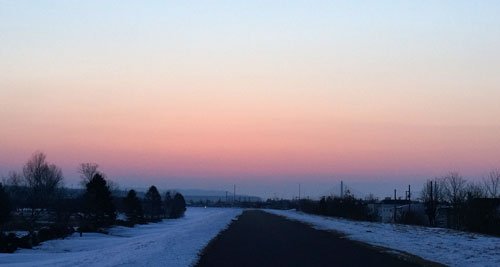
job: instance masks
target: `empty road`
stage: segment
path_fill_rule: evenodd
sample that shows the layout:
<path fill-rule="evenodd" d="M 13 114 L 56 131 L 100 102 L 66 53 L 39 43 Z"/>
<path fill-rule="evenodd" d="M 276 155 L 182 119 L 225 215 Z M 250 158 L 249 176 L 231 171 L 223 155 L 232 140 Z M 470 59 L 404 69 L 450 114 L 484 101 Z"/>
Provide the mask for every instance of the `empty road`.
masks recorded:
<path fill-rule="evenodd" d="M 316 230 L 303 223 L 288 220 L 282 217 L 257 210 L 249 210 L 244 213 L 206 247 L 202 253 L 197 266 L 311 266 L 411 266 L 434 265 L 414 257 L 385 253 L 380 249 L 345 239 L 341 235 L 326 231 Z"/>

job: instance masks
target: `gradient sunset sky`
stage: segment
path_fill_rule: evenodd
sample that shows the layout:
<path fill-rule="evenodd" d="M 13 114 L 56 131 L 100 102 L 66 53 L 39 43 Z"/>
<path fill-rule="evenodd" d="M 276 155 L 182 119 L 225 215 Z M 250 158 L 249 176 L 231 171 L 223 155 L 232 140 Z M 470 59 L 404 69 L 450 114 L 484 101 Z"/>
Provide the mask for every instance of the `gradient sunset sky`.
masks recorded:
<path fill-rule="evenodd" d="M 500 7 L 499 1 L 244 1 L 68 1 L 0 1 L 0 176 L 21 168 L 34 151 L 44 151 L 50 161 L 63 168 L 66 185 L 78 184 L 77 165 L 82 162 L 97 162 L 106 174 L 123 188 L 155 184 L 162 188 L 193 188 L 231 190 L 237 184 L 239 192 L 267 197 L 296 195 L 297 185 L 301 183 L 305 194 L 314 197 L 327 193 L 342 179 L 362 194 L 390 195 L 394 187 L 403 190 L 407 183 L 419 188 L 426 179 L 456 170 L 472 181 L 500 166 Z"/>

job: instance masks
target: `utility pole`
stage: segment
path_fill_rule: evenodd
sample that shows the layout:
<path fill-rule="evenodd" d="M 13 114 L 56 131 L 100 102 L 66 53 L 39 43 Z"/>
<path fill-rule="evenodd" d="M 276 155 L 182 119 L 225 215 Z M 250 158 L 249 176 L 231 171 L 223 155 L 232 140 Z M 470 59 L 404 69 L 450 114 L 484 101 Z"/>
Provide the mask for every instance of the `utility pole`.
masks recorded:
<path fill-rule="evenodd" d="M 430 181 L 430 201 L 432 207 L 433 201 L 433 181 Z"/>
<path fill-rule="evenodd" d="M 340 197 L 343 198 L 344 197 L 343 188 L 343 182 L 341 179 L 341 184 L 340 188 L 341 186 L 340 190 L 341 194 L 340 192 Z"/>
<path fill-rule="evenodd" d="M 233 192 L 233 204 L 234 204 L 236 200 L 235 196 L 236 194 L 235 195 L 236 190 L 236 186 L 234 183 Z"/>
<path fill-rule="evenodd" d="M 299 185 L 299 192 L 298 190 L 299 194 L 298 192 L 298 198 L 300 202 L 301 194 L 301 184 L 299 183 L 298 187 Z"/>
<path fill-rule="evenodd" d="M 434 226 L 435 222 L 434 223 L 435 213 L 434 201 L 433 188 L 433 182 L 431 179 L 430 184 L 430 212 L 432 219 L 430 221 L 431 226 Z"/>
<path fill-rule="evenodd" d="M 396 194 L 397 192 L 395 188 L 394 190 L 394 203 L 393 218 L 393 222 L 396 223 Z"/>
<path fill-rule="evenodd" d="M 411 212 L 411 185 L 408 185 L 408 202 L 409 200 L 408 204 L 409 202 L 408 207 L 408 211 Z"/>

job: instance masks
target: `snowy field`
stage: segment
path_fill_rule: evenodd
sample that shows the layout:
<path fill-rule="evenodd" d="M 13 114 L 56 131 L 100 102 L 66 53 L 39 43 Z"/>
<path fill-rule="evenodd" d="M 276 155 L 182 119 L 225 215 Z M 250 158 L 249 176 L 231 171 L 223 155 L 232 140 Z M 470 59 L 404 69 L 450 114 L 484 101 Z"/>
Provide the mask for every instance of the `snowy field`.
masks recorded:
<path fill-rule="evenodd" d="M 291 210 L 284 211 L 280 210 L 266 210 L 267 212 L 313 225 L 316 229 L 327 230 L 332 230 L 346 234 L 346 238 L 378 246 L 389 248 L 398 251 L 403 251 L 436 262 L 452 266 L 500 266 L 500 238 L 477 234 L 461 232 L 447 229 L 377 223 L 352 221 L 340 219 L 307 214 Z"/>
<path fill-rule="evenodd" d="M 230 223 L 232 219 L 242 213 L 241 209 L 194 208 L 188 207 L 184 218 L 172 220 L 165 220 L 159 223 L 135 226 L 134 228 L 118 227 L 111 228 L 109 235 L 93 233 L 84 233 L 82 238 L 76 233 L 65 239 L 47 241 L 33 250 L 21 249 L 12 254 L 0 254 L 0 266 L 7 266 L 143 266 L 190 266 L 198 260 L 198 252 L 204 248 L 209 242 L 213 238 Z"/>

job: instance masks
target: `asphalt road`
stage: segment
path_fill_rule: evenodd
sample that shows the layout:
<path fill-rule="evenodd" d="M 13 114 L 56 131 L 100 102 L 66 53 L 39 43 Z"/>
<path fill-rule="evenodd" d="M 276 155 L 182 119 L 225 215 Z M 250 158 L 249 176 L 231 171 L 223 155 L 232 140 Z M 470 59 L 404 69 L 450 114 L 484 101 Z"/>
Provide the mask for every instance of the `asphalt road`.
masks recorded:
<path fill-rule="evenodd" d="M 431 264 L 409 256 L 385 253 L 381 249 L 345 239 L 338 234 L 314 229 L 307 225 L 296 221 L 291 221 L 279 216 L 256 210 L 250 210 L 245 212 L 205 248 L 201 255 L 197 266 L 236 266 L 240 267 L 247 266 L 327 266 L 419 266 Z"/>

